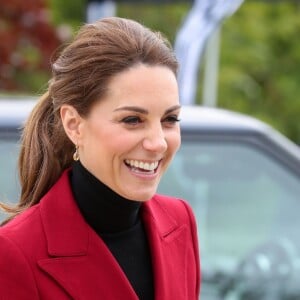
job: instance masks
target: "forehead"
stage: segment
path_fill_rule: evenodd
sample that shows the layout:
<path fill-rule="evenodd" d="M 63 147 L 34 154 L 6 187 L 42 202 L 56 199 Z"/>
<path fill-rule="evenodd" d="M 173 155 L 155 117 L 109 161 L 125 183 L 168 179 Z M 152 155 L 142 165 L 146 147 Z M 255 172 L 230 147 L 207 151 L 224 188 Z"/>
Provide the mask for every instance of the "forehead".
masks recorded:
<path fill-rule="evenodd" d="M 139 64 L 114 76 L 109 83 L 107 87 L 107 97 L 121 97 L 125 95 L 132 98 L 128 98 L 128 100 L 133 98 L 134 97 L 139 97 L 143 98 L 145 97 L 174 98 L 178 98 L 178 90 L 177 81 L 175 76 L 173 72 L 168 68 L 164 66 L 151 66 L 143 64 Z"/>

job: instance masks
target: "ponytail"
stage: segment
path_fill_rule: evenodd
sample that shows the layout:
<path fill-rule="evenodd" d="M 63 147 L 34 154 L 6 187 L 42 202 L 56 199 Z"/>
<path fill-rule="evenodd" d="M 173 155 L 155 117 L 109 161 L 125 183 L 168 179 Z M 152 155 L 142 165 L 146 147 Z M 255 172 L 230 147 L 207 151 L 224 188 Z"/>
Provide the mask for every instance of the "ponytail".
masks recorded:
<path fill-rule="evenodd" d="M 68 168 L 71 164 L 72 158 L 73 145 L 64 132 L 59 113 L 59 110 L 55 111 L 48 90 L 39 100 L 26 121 L 21 138 L 19 160 L 19 176 L 21 188 L 21 193 L 19 202 L 15 207 L 11 207 L 1 204 L 1 206 L 4 210 L 12 215 L 10 219 L 27 208 L 32 206 L 40 201 L 40 200 L 59 178 L 64 169 Z"/>

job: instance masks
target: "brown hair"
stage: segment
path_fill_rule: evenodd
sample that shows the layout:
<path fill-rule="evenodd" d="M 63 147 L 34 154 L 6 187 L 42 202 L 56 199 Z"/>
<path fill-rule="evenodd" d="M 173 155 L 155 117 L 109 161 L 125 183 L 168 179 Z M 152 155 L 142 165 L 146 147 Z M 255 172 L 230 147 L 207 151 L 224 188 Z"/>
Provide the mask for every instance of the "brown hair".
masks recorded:
<path fill-rule="evenodd" d="M 92 24 L 87 24 L 83 26 L 73 40 L 61 53 L 52 65 L 53 75 L 49 83 L 48 91 L 41 97 L 26 122 L 21 140 L 21 149 L 19 159 L 19 172 L 21 187 L 21 194 L 19 203 L 13 208 L 5 207 L 6 211 L 14 215 L 39 202 L 42 197 L 58 179 L 62 172 L 71 165 L 74 146 L 65 134 L 60 117 L 60 109 L 63 104 L 72 105 L 82 117 L 87 115 L 93 103 L 103 97 L 109 80 L 115 75 L 139 63 L 144 63 L 150 65 L 160 65 L 168 67 L 176 76 L 178 64 L 170 44 L 160 33 L 155 33 L 135 21 L 116 17 L 102 19 Z"/>

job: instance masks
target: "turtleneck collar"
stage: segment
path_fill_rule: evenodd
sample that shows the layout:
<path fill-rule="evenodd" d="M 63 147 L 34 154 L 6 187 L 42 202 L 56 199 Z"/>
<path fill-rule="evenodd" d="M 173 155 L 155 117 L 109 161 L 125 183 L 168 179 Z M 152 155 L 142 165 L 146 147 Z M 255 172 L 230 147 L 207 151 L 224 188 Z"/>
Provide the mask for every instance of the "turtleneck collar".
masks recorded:
<path fill-rule="evenodd" d="M 125 231 L 133 227 L 139 220 L 139 211 L 141 203 L 137 201 L 129 200 L 119 195 L 100 181 L 92 174 L 78 161 L 73 164 L 71 176 L 71 184 L 75 199 L 84 217 L 91 227 L 99 234 L 110 234 Z"/>

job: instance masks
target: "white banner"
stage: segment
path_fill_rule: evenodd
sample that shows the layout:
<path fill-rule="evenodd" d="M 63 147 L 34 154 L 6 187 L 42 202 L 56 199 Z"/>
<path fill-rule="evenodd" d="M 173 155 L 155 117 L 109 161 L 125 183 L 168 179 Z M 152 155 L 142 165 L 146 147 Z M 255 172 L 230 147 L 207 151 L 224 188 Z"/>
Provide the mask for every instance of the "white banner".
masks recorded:
<path fill-rule="evenodd" d="M 197 90 L 197 77 L 200 63 L 208 39 L 220 25 L 223 19 L 233 14 L 239 7 L 242 4 L 243 0 L 195 0 L 194 4 L 177 34 L 174 47 L 180 65 L 178 77 L 181 103 L 187 105 L 194 104 Z"/>

